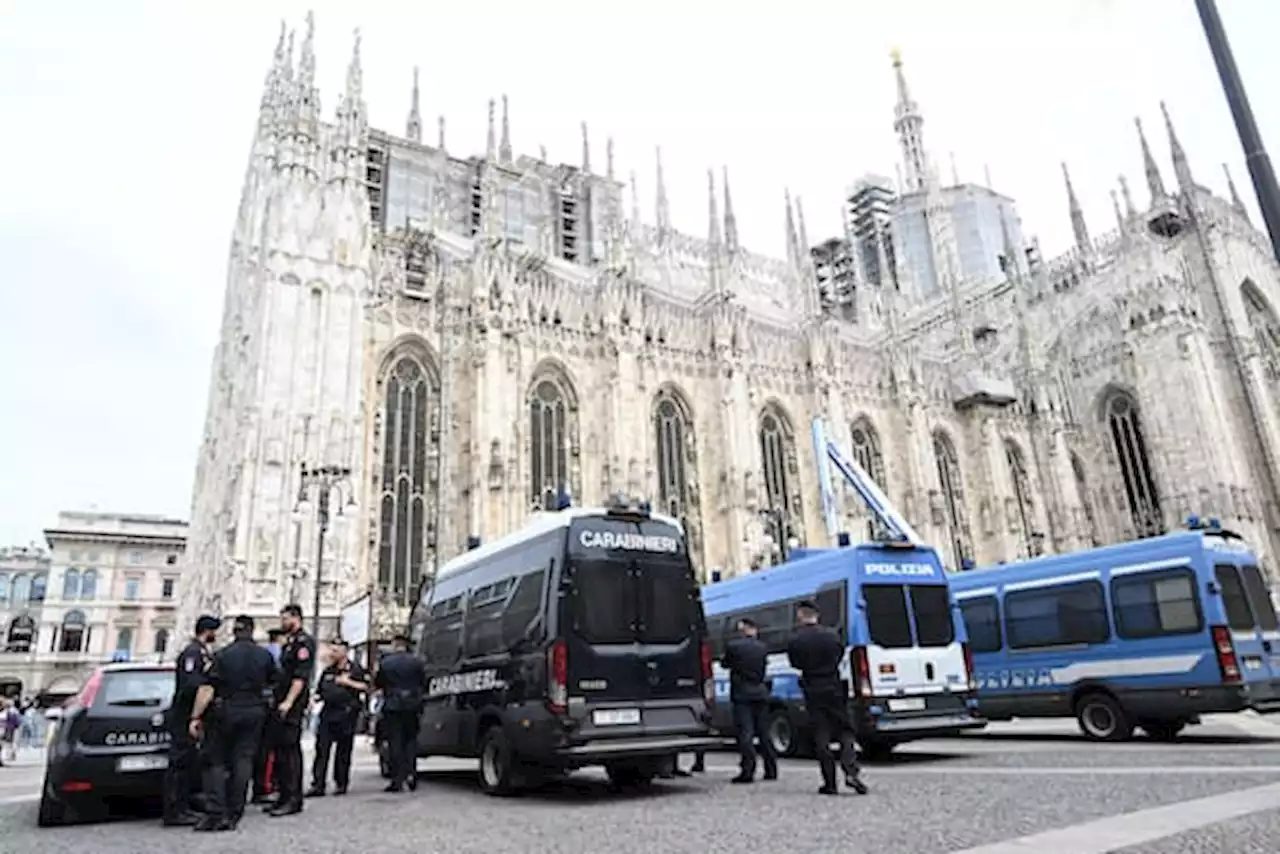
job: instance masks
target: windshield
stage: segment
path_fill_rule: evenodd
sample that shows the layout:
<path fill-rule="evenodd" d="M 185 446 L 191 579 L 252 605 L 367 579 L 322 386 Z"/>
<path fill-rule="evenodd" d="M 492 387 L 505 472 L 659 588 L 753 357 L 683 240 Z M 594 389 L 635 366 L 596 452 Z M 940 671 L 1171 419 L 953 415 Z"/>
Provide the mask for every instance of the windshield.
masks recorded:
<path fill-rule="evenodd" d="M 101 703 L 110 706 L 168 706 L 174 694 L 175 682 L 173 672 L 164 670 L 112 671 L 104 674 L 101 692 Z"/>

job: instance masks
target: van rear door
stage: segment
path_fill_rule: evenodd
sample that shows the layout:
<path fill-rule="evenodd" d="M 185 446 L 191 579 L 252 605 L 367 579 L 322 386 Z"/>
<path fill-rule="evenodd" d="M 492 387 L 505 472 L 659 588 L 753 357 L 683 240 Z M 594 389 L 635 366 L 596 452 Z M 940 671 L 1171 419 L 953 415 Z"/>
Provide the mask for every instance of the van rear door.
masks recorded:
<path fill-rule="evenodd" d="M 590 704 L 613 704 L 701 697 L 701 641 L 705 632 L 699 590 L 678 529 L 660 521 L 588 517 L 573 523 L 565 581 L 567 622 L 561 634 L 568 648 L 568 684 L 570 698 L 580 697 Z M 632 723 L 623 716 L 617 723 Z"/>

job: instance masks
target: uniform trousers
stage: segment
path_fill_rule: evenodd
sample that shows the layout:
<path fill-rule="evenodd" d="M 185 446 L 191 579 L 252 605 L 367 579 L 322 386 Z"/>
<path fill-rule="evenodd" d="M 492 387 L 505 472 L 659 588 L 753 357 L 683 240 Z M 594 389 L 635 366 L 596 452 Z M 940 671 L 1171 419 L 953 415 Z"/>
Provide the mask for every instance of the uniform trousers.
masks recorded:
<path fill-rule="evenodd" d="M 806 707 L 814 726 L 814 748 L 819 762 L 824 785 L 828 788 L 836 788 L 836 756 L 832 753 L 830 745 L 833 740 L 838 740 L 840 744 L 839 765 L 847 777 L 856 777 L 859 772 L 856 755 L 855 731 L 848 714 L 847 701 L 837 684 L 833 687 L 805 687 L 803 691 Z"/>
<path fill-rule="evenodd" d="M 204 748 L 208 761 L 204 776 L 208 812 L 211 817 L 238 821 L 243 814 L 249 785 L 253 775 L 254 760 L 258 747 L 266 711 L 258 709 L 231 709 L 221 710 L 206 733 Z"/>
<path fill-rule="evenodd" d="M 357 721 L 356 714 L 325 715 L 322 711 L 320 716 L 316 736 L 316 745 L 312 773 L 312 787 L 320 791 L 325 791 L 330 754 L 334 754 L 333 776 L 335 784 L 340 790 L 348 789 Z"/>
<path fill-rule="evenodd" d="M 411 776 L 416 776 L 417 742 L 419 723 L 419 716 L 417 710 L 409 711 L 389 710 L 383 709 L 382 725 L 388 751 L 392 785 L 402 786 L 408 782 Z"/>

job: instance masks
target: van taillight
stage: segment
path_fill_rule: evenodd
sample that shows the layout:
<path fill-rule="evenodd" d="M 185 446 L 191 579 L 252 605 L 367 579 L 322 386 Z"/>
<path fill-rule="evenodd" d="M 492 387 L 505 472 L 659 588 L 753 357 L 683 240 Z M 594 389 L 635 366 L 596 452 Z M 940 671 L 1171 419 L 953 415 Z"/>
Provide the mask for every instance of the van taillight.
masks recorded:
<path fill-rule="evenodd" d="M 871 675 L 866 647 L 858 646 L 852 649 L 853 679 L 853 689 L 856 696 L 869 700 L 872 696 Z"/>
<path fill-rule="evenodd" d="M 567 645 L 564 640 L 556 640 L 548 651 L 548 679 L 547 704 L 551 712 L 558 714 L 564 714 L 567 710 L 568 692 L 568 654 Z"/>
<path fill-rule="evenodd" d="M 962 645 L 964 664 L 969 692 L 973 692 L 977 690 L 977 683 L 972 650 L 967 642 Z"/>
<path fill-rule="evenodd" d="M 716 696 L 713 667 L 713 655 L 710 643 L 704 639 L 700 648 L 700 657 L 701 677 L 703 682 L 704 698 L 708 706 L 714 705 Z"/>
<path fill-rule="evenodd" d="M 1211 633 L 1223 683 L 1237 683 L 1242 681 L 1241 673 L 1229 630 L 1226 626 L 1216 625 L 1211 628 Z"/>
<path fill-rule="evenodd" d="M 95 671 L 90 677 L 84 685 L 81 691 L 74 700 L 74 705 L 87 709 L 92 707 L 101 687 L 103 677 L 101 671 Z"/>

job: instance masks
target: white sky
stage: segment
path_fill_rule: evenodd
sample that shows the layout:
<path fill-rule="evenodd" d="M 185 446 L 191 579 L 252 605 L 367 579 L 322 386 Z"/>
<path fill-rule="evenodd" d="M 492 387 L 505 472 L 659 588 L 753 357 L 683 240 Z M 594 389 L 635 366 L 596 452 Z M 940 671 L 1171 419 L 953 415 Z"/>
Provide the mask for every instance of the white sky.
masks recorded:
<path fill-rule="evenodd" d="M 895 92 L 888 51 L 901 47 L 914 95 L 924 111 L 926 144 L 948 178 L 953 151 L 963 180 L 979 180 L 989 164 L 996 189 L 1018 198 L 1025 229 L 1054 254 L 1071 239 L 1058 162 L 1066 159 L 1095 235 L 1113 226 L 1108 190 L 1126 172 L 1140 200 L 1146 198 L 1132 117 L 1140 113 L 1162 165 L 1168 158 L 1157 102 L 1167 100 L 1199 181 L 1222 189 L 1221 162 L 1227 161 L 1258 220 L 1239 146 L 1191 0 L 850 0 L 791 0 L 786 4 L 698 0 L 605 3 L 569 0 L 534 3 L 240 2 L 234 11 L 203 14 L 206 3 L 32 1 L 0 3 L 0 162 L 9 164 L 0 190 L 0 544 L 36 541 L 61 508 L 186 514 L 206 404 L 211 352 L 220 322 L 227 250 L 263 80 L 282 16 L 300 28 L 307 6 L 316 8 L 322 103 L 329 117 L 337 105 L 355 26 L 362 26 L 366 98 L 374 125 L 403 132 L 413 65 L 421 65 L 425 137 L 434 141 L 436 114 L 446 114 L 451 151 L 483 150 L 487 98 L 510 94 L 515 149 L 532 154 L 544 143 L 554 160 L 579 161 L 581 119 L 591 126 L 594 164 L 603 169 L 605 137 L 615 136 L 619 171 L 638 170 L 646 219 L 652 218 L 653 145 L 662 144 L 673 217 L 679 229 L 706 233 L 706 167 L 728 165 L 742 238 L 753 250 L 783 255 L 783 188 L 802 195 L 812 241 L 838 233 L 841 188 L 866 171 L 892 175 L 898 152 L 891 126 Z M 1280 155 L 1280 108 L 1268 84 L 1280 76 L 1280 4 L 1270 0 L 1218 0 L 1265 138 Z"/>

